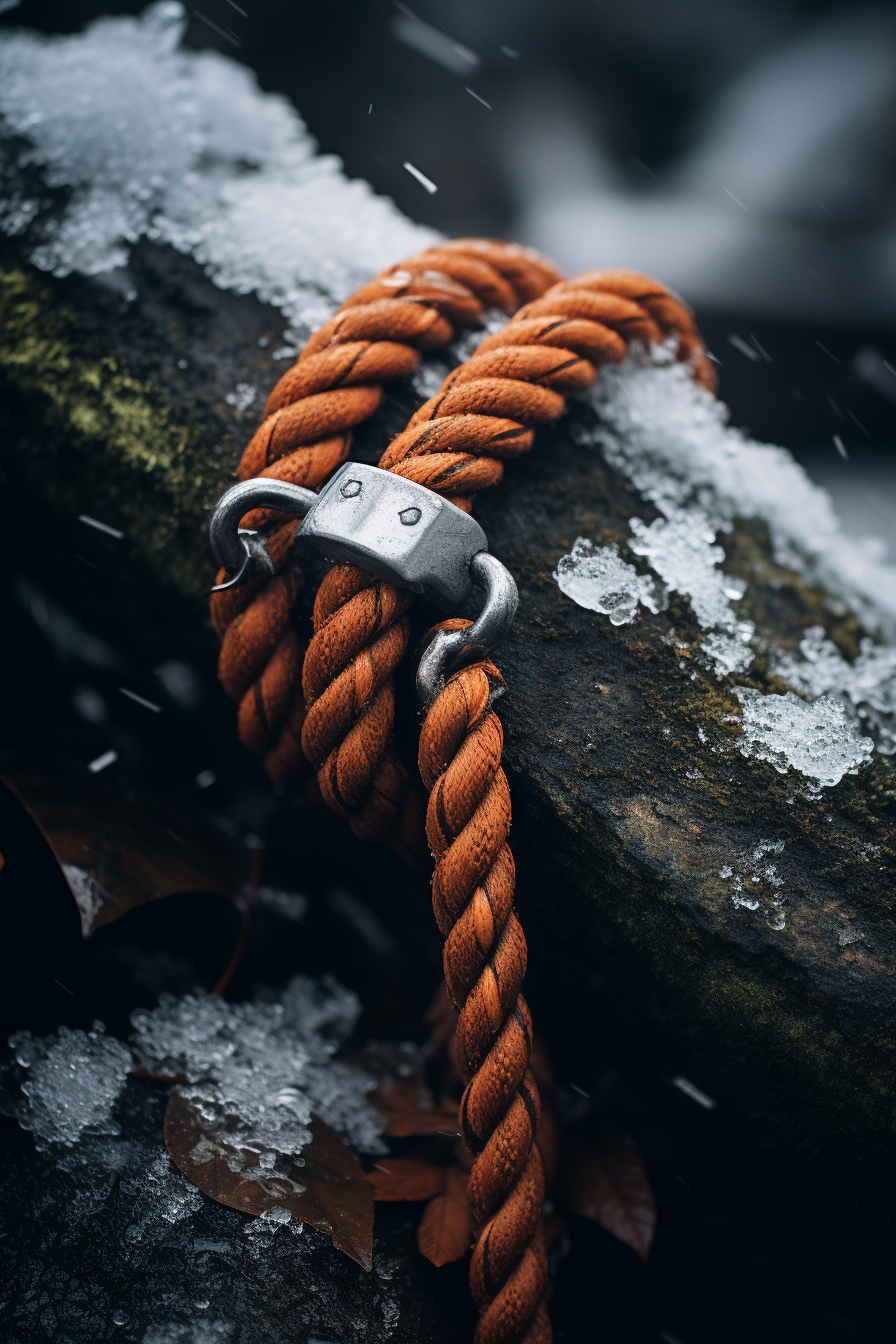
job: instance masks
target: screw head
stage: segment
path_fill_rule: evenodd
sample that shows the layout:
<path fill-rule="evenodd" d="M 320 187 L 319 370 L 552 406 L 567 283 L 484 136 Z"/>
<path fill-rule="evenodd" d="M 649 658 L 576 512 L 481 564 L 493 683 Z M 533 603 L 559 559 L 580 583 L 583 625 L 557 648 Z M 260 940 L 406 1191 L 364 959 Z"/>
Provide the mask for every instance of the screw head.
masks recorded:
<path fill-rule="evenodd" d="M 361 491 L 361 483 L 356 480 L 348 480 L 342 485 L 340 493 L 343 497 L 348 498 L 357 496 Z"/>

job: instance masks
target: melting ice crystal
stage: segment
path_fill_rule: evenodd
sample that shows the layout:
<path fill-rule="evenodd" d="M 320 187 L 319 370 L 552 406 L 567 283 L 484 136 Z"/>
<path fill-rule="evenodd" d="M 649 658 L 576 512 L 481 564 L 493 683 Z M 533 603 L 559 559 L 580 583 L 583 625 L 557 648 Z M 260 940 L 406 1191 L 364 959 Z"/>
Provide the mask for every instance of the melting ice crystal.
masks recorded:
<path fill-rule="evenodd" d="M 182 1089 L 212 1130 L 232 1148 L 297 1158 L 310 1137 L 309 1123 L 313 1111 L 344 1135 L 356 1148 L 369 1152 L 381 1152 L 381 1124 L 366 1097 L 375 1084 L 365 1072 L 332 1058 L 352 1031 L 361 1007 L 358 997 L 329 978 L 319 981 L 296 975 L 277 1001 L 233 1004 L 217 999 L 162 996 L 158 1008 L 133 1013 L 133 1042 L 139 1061 L 151 1071 L 185 1075 L 189 1082 Z"/>
<path fill-rule="evenodd" d="M 571 553 L 560 558 L 554 576 L 563 592 L 583 607 L 608 615 L 612 624 L 617 626 L 634 621 L 639 603 L 656 613 L 659 609 L 656 588 L 652 577 L 639 575 L 636 569 L 620 557 L 616 546 L 596 547 L 587 539 L 580 537 L 575 542 Z"/>
<path fill-rule="evenodd" d="M 61 1026 L 58 1034 L 36 1039 L 27 1030 L 16 1033 L 8 1039 L 17 1061 L 28 1072 L 22 1088 L 28 1102 L 18 1115 L 21 1125 L 32 1132 L 37 1147 L 42 1150 L 56 1144 L 71 1148 L 84 1134 L 115 1135 L 121 1131 L 112 1117 L 113 1107 L 132 1065 L 131 1053 L 121 1042 L 106 1036 L 98 1022 L 90 1033 Z"/>

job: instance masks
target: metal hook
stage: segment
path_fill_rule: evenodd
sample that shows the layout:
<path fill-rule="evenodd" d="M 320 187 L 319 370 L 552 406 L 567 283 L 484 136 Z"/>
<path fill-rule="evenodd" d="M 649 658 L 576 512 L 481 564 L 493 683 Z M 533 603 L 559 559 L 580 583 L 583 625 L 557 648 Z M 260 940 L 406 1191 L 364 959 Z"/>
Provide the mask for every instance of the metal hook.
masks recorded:
<path fill-rule="evenodd" d="M 241 584 L 260 573 L 274 573 L 274 568 L 261 539 L 251 532 L 239 529 L 239 520 L 252 509 L 266 507 L 304 518 L 318 499 L 317 493 L 290 483 L 270 478 L 253 478 L 232 487 L 223 495 L 212 514 L 209 524 L 210 540 L 217 559 L 230 577 L 225 582 L 214 587 L 213 592 L 223 591 Z"/>
<path fill-rule="evenodd" d="M 422 653 L 417 669 L 417 691 L 423 705 L 428 706 L 442 688 L 447 678 L 462 667 L 485 657 L 508 633 L 518 605 L 518 591 L 512 575 L 498 559 L 485 550 L 472 557 L 470 571 L 475 582 L 485 589 L 485 601 L 479 616 L 471 627 L 455 631 L 437 631 Z"/>

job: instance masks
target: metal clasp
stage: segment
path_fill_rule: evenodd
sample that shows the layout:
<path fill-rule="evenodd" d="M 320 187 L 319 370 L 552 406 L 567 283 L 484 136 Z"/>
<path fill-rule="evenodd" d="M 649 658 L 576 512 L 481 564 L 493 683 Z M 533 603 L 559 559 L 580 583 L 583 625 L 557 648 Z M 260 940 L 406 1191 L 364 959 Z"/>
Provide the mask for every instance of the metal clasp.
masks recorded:
<path fill-rule="evenodd" d="M 239 528 L 239 521 L 247 513 L 256 508 L 269 507 L 304 518 L 319 499 L 315 492 L 284 482 L 268 478 L 253 478 L 231 487 L 218 502 L 209 520 L 209 532 L 212 548 L 219 563 L 230 577 L 211 591 L 216 592 L 239 586 L 261 573 L 274 573 L 273 565 L 262 543 L 253 532 Z"/>
<path fill-rule="evenodd" d="M 337 563 L 351 563 L 395 585 L 423 595 L 444 608 L 455 608 L 470 598 L 474 585 L 484 587 L 486 596 L 479 617 L 468 630 L 437 633 L 422 655 L 416 680 L 421 698 L 428 704 L 453 671 L 484 656 L 507 634 L 518 602 L 515 582 L 502 563 L 488 553 L 488 541 L 481 527 L 466 513 L 422 485 L 365 463 L 345 463 L 334 475 L 318 495 L 290 483 L 259 477 L 231 487 L 219 502 L 210 519 L 210 537 L 215 554 L 230 577 L 214 591 L 235 587 L 262 572 L 272 572 L 271 562 L 259 537 L 239 529 L 239 520 L 253 508 L 270 507 L 303 518 L 294 543 L 303 550 L 310 549 Z"/>

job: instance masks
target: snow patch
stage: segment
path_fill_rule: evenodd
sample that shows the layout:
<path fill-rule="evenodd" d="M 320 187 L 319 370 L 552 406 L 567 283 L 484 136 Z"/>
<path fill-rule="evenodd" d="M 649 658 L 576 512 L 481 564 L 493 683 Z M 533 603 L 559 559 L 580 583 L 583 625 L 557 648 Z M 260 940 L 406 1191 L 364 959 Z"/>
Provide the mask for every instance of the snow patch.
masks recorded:
<path fill-rule="evenodd" d="M 699 509 L 680 509 L 647 525 L 637 517 L 629 520 L 634 539 L 629 545 L 633 553 L 644 556 L 669 589 L 687 595 L 695 617 L 702 629 L 709 632 L 702 645 L 702 652 L 713 666 L 717 676 L 746 671 L 752 662 L 751 640 L 755 632 L 753 622 L 739 620 L 731 604 L 744 596 L 745 584 L 739 578 L 725 575 L 717 567 L 726 559 L 723 549 L 715 543 L 716 527 Z"/>
<path fill-rule="evenodd" d="M 732 630 L 737 621 L 729 602 L 743 596 L 745 586 L 741 580 L 723 576 L 716 566 L 725 559 L 722 547 L 713 545 L 716 529 L 697 511 L 676 511 L 670 517 L 658 519 L 648 525 L 638 518 L 632 518 L 629 523 L 635 540 L 629 546 L 634 553 L 645 557 L 669 588 L 687 595 L 698 623 L 704 628 L 719 627 Z"/>
<path fill-rule="evenodd" d="M 186 1076 L 183 1095 L 198 1109 L 212 1138 L 205 1154 L 193 1154 L 200 1163 L 220 1154 L 243 1170 L 239 1149 L 258 1154 L 257 1168 L 245 1174 L 269 1177 L 282 1159 L 287 1168 L 302 1165 L 301 1150 L 310 1139 L 311 1113 L 319 1115 L 359 1150 L 373 1154 L 384 1152 L 381 1120 L 366 1099 L 377 1083 L 368 1073 L 334 1058 L 353 1030 L 362 1006 L 356 995 L 328 976 L 318 980 L 296 975 L 279 997 L 241 1005 L 206 997 L 161 995 L 158 1008 L 133 1012 L 133 1053 L 121 1042 L 106 1036 L 99 1022 L 90 1033 L 61 1027 L 57 1035 L 37 1039 L 25 1030 L 10 1037 L 9 1044 L 26 1076 L 21 1088 L 25 1099 L 18 1112 L 21 1125 L 33 1133 L 37 1148 L 72 1147 L 85 1135 L 119 1135 L 111 1113 L 134 1063 L 154 1074 Z M 149 1172 L 147 1189 L 161 1200 L 154 1212 L 171 1222 L 196 1210 L 191 1186 L 164 1160 Z M 139 1241 L 147 1219 L 138 1217 L 129 1235 Z"/>
<path fill-rule="evenodd" d="M 161 996 L 158 1008 L 134 1012 L 132 1043 L 142 1066 L 151 1072 L 186 1075 L 183 1095 L 197 1108 L 210 1131 L 221 1139 L 222 1149 L 258 1152 L 260 1169 L 269 1169 L 276 1153 L 301 1165 L 300 1153 L 309 1140 L 312 1111 L 345 1136 L 354 1147 L 369 1153 L 382 1152 L 382 1124 L 366 1098 L 376 1083 L 367 1073 L 332 1058 L 352 1032 L 361 1008 L 357 996 L 328 977 L 318 981 L 296 975 L 277 1001 L 231 1004 L 219 999 Z"/>
<path fill-rule="evenodd" d="M 667 586 L 687 595 L 699 624 L 707 632 L 701 649 L 720 675 L 747 671 L 752 661 L 753 624 L 739 619 L 730 604 L 743 595 L 743 583 L 719 571 L 725 552 L 715 541 L 739 516 L 766 522 L 777 562 L 846 601 L 870 630 L 891 641 L 896 635 L 896 566 L 885 562 L 885 543 L 874 537 L 857 539 L 846 536 L 827 493 L 813 483 L 785 449 L 756 442 L 727 424 L 728 408 L 694 382 L 689 369 L 674 359 L 671 347 L 660 346 L 648 353 L 636 350 L 619 365 L 606 367 L 587 398 L 598 417 L 597 423 L 572 426 L 577 441 L 601 448 L 608 462 L 664 516 L 649 524 L 632 518 L 632 551 L 645 557 Z M 794 695 L 762 696 L 757 692 L 741 692 L 744 734 L 738 746 L 744 755 L 770 761 L 778 770 L 797 769 L 809 778 L 813 789 L 832 786 L 868 758 L 873 742 L 854 731 L 859 722 L 875 731 L 881 752 L 896 751 L 896 647 L 864 639 L 855 665 L 848 664 L 817 626 L 804 637 L 801 661 L 790 654 L 772 652 L 772 669 L 803 694 L 822 698 L 808 705 Z"/>
<path fill-rule="evenodd" d="M 619 555 L 617 546 L 597 548 L 586 538 L 578 538 L 571 553 L 562 557 L 553 576 L 564 593 L 582 606 L 609 616 L 614 626 L 633 622 L 640 603 L 655 613 L 666 607 L 668 590 L 686 594 L 699 625 L 708 632 L 700 649 L 719 676 L 747 670 L 754 656 L 750 645 L 756 629 L 752 622 L 740 620 L 730 603 L 743 597 L 745 586 L 741 579 L 723 574 L 717 567 L 725 558 L 723 549 L 715 544 L 716 529 L 701 511 L 681 509 L 648 525 L 639 518 L 629 519 L 634 540 L 629 543 L 630 552 L 646 558 L 662 582 L 641 575 Z"/>
<path fill-rule="evenodd" d="M 17 1062 L 28 1074 L 21 1088 L 27 1100 L 24 1108 L 18 1111 L 19 1124 L 33 1134 L 36 1147 L 44 1151 L 55 1145 L 73 1147 L 84 1134 L 117 1135 L 121 1130 L 112 1117 L 113 1108 L 132 1066 L 131 1053 L 122 1043 L 105 1035 L 102 1024 L 96 1023 L 91 1033 L 60 1027 L 58 1034 L 36 1039 L 29 1031 L 19 1031 L 8 1038 Z"/>
<path fill-rule="evenodd" d="M 718 678 L 735 673 L 745 673 L 750 667 L 754 657 L 751 642 L 756 629 L 751 621 L 740 621 L 736 623 L 734 633 L 711 632 L 704 638 L 701 652 L 710 661 Z"/>
<path fill-rule="evenodd" d="M 807 629 L 800 643 L 801 659 L 788 652 L 777 652 L 772 659 L 772 670 L 800 693 L 813 696 L 832 695 L 842 700 L 850 717 L 875 736 L 877 749 L 888 756 L 896 753 L 896 647 L 876 644 L 868 637 L 862 638 L 859 656 L 853 664 L 847 662 L 832 641 L 826 638 L 823 627 L 814 626 Z"/>
<path fill-rule="evenodd" d="M 637 350 L 619 365 L 605 367 L 588 397 L 601 423 L 576 428 L 578 440 L 601 447 L 608 462 L 667 518 L 673 519 L 681 509 L 697 508 L 717 532 L 738 517 L 765 520 L 778 562 L 850 601 L 869 628 L 896 632 L 896 566 L 886 563 L 884 543 L 877 538 L 853 539 L 845 535 L 827 492 L 812 482 L 786 449 L 757 442 L 727 424 L 728 407 L 694 382 L 689 368 L 674 359 L 670 350 L 659 346 L 649 356 Z"/>
<path fill-rule="evenodd" d="M 171 245 L 199 261 L 219 287 L 257 296 L 277 306 L 301 335 L 319 326 L 352 291 L 378 271 L 436 240 L 438 234 L 411 223 L 362 181 L 347 181 L 336 158 L 319 154 L 301 119 L 284 97 L 261 93 L 252 73 L 216 52 L 179 50 L 187 21 L 183 4 L 162 0 L 137 17 L 99 18 L 80 35 L 47 37 L 9 29 L 0 34 L 0 107 L 7 134 L 25 137 L 19 163 L 40 165 L 48 186 L 71 191 L 63 214 L 45 221 L 43 240 L 31 256 L 36 265 L 61 277 L 74 271 L 94 275 L 126 266 L 131 246 L 142 236 Z M 6 232 L 22 232 L 43 210 L 42 200 L 15 200 L 0 221 Z"/>
<path fill-rule="evenodd" d="M 743 710 L 743 735 L 738 747 L 745 756 L 769 762 L 781 774 L 793 767 L 808 778 L 810 793 L 838 784 L 846 774 L 857 774 L 859 766 L 870 758 L 874 744 L 869 737 L 860 737 L 847 717 L 843 703 L 825 695 L 808 704 L 790 691 L 783 695 L 764 695 L 753 689 L 735 688 Z"/>

